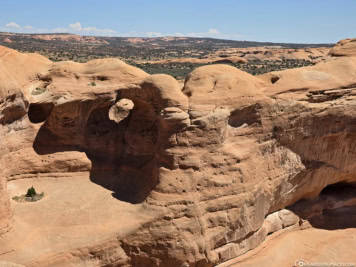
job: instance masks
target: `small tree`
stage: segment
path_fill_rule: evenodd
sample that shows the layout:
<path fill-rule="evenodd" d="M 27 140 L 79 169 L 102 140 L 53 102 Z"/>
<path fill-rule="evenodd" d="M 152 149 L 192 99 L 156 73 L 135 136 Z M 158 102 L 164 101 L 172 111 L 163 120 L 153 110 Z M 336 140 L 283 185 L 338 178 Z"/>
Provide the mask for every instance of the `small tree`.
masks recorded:
<path fill-rule="evenodd" d="M 32 185 L 32 187 L 28 189 L 26 196 L 27 197 L 29 197 L 34 198 L 37 194 L 35 189 Z"/>
<path fill-rule="evenodd" d="M 26 194 L 19 196 L 14 196 L 12 199 L 18 202 L 33 202 L 41 200 L 44 196 L 44 194 L 43 192 L 39 194 L 38 194 L 33 186 L 32 187 L 28 189 Z"/>

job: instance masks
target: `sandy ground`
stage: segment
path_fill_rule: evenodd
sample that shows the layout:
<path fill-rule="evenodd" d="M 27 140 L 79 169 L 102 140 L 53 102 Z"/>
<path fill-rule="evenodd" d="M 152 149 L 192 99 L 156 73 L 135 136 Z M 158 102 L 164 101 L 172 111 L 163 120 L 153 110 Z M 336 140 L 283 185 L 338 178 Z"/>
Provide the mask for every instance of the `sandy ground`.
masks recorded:
<path fill-rule="evenodd" d="M 42 200 L 32 203 L 18 203 L 12 200 L 15 221 L 13 230 L 0 239 L 0 259 L 17 263 L 25 264 L 45 255 L 51 255 L 104 242 L 115 236 L 123 236 L 136 230 L 140 225 L 155 219 L 147 215 L 151 212 L 141 206 L 120 201 L 112 196 L 112 192 L 90 181 L 87 172 L 72 178 L 43 178 L 15 180 L 8 183 L 8 187 L 11 197 L 24 194 L 30 186 L 34 186 L 38 192 L 44 192 L 45 196 Z M 222 267 L 232 266 L 237 267 L 275 267 L 294 266 L 297 260 L 303 260 L 309 263 L 319 262 L 324 263 L 356 263 L 356 228 L 345 228 L 330 230 L 311 228 L 282 233 L 275 236 L 269 236 L 265 242 L 255 249 L 238 258 L 220 265 Z M 332 218 L 338 215 L 338 221 L 350 222 L 355 220 L 354 214 L 346 211 L 341 214 L 332 214 Z"/>
<path fill-rule="evenodd" d="M 90 181 L 87 173 L 76 177 L 56 179 L 50 178 L 43 178 L 16 180 L 8 183 L 8 187 L 11 197 L 24 194 L 30 186 L 34 186 L 39 193 L 44 192 L 45 196 L 41 201 L 30 203 L 18 203 L 11 200 L 14 213 L 14 226 L 13 230 L 0 239 L 0 260 L 4 260 L 24 264 L 46 254 L 55 254 L 72 249 L 96 244 L 117 236 L 122 236 L 136 230 L 140 225 L 153 219 L 147 216 L 148 211 L 143 209 L 141 205 L 135 205 L 117 200 L 112 196 L 112 192 Z"/>
<path fill-rule="evenodd" d="M 356 266 L 356 229 L 352 228 L 337 230 L 329 230 L 311 228 L 303 230 L 298 230 L 291 232 L 285 233 L 274 238 L 269 238 L 257 248 L 236 259 L 233 259 L 223 264 L 218 267 L 225 267 L 229 266 L 234 267 L 280 267 L 307 266 L 307 264 L 321 263 L 325 264 L 338 263 L 346 263 L 355 264 L 350 266 Z M 298 265 L 301 260 L 306 264 Z M 345 267 L 347 265 L 339 265 Z M 328 266 L 326 265 L 318 265 L 321 266 Z"/>

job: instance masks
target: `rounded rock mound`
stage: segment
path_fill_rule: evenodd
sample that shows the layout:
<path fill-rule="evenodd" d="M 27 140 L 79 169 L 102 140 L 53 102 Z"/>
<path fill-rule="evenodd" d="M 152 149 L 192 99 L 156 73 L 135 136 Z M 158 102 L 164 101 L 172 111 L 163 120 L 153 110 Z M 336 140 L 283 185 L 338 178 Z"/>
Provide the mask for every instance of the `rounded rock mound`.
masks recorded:
<path fill-rule="evenodd" d="M 351 38 L 353 39 L 347 39 L 341 40 L 330 50 L 329 55 L 332 56 L 338 57 L 343 56 L 356 56 L 356 38 Z"/>
<path fill-rule="evenodd" d="M 9 95 L 20 93 L 23 86 L 31 80 L 35 79 L 36 75 L 41 72 L 45 71 L 49 69 L 52 63 L 50 60 L 38 54 L 30 53 L 20 53 L 15 50 L 2 46 L 0 46 L 0 64 L 2 67 L 0 70 L 0 98 L 5 98 Z"/>
<path fill-rule="evenodd" d="M 189 74 L 186 79 L 183 91 L 189 98 L 190 104 L 197 104 L 204 105 L 208 104 L 221 105 L 230 105 L 235 106 L 240 104 L 238 103 L 244 103 L 248 104 L 253 99 L 264 97 L 260 88 L 264 86 L 264 82 L 258 78 L 236 68 L 228 65 L 217 64 L 215 65 L 209 65 L 198 68 Z"/>

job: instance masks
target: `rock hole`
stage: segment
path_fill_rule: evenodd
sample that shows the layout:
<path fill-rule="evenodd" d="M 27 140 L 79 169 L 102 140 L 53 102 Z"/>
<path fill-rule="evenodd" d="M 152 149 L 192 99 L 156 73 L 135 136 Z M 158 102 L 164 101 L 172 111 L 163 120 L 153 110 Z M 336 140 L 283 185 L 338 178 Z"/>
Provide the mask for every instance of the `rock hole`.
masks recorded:
<path fill-rule="evenodd" d="M 321 191 L 320 196 L 333 196 L 338 197 L 340 198 L 348 196 L 346 195 L 354 196 L 356 200 L 356 183 L 352 183 L 340 182 L 339 183 L 333 184 L 327 186 Z"/>
<path fill-rule="evenodd" d="M 28 114 L 29 120 L 33 123 L 41 123 L 45 121 L 49 116 L 54 106 L 52 103 L 47 103 L 43 104 L 30 104 Z"/>
<path fill-rule="evenodd" d="M 105 81 L 109 80 L 109 78 L 105 76 L 97 76 L 96 79 L 100 81 Z"/>
<path fill-rule="evenodd" d="M 274 84 L 280 79 L 278 76 L 273 76 L 271 79 L 271 83 Z"/>
<path fill-rule="evenodd" d="M 334 184 L 329 185 L 324 188 L 317 197 L 313 199 L 301 200 L 296 203 L 289 208 L 291 210 L 301 218 L 309 221 L 310 224 L 315 228 L 330 230 L 334 230 L 352 228 L 356 228 L 356 183 L 339 182 Z"/>

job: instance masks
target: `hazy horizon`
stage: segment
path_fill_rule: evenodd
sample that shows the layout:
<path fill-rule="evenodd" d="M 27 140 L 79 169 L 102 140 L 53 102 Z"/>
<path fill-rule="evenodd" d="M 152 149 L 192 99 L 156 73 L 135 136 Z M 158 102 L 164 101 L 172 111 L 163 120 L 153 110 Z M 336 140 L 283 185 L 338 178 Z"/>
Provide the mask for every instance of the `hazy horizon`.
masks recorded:
<path fill-rule="evenodd" d="M 331 45 L 336 43 L 337 42 L 327 43 L 311 43 L 291 42 L 274 42 L 266 41 L 244 40 L 237 40 L 221 38 L 207 37 L 192 37 L 184 36 L 182 37 L 167 35 L 157 37 L 139 36 L 111 36 L 99 35 L 101 36 L 95 35 L 85 35 L 76 33 L 64 32 L 53 33 L 53 32 L 34 33 L 28 32 L 16 32 L 4 31 L 0 31 L 0 33 L 16 34 L 31 35 L 77 35 L 85 37 L 100 37 L 109 38 L 113 37 L 126 38 L 138 38 L 147 39 L 168 38 L 193 38 L 212 39 L 228 41 L 247 42 L 269 43 L 276 44 L 283 44 L 281 43 L 290 44 L 320 44 Z"/>
<path fill-rule="evenodd" d="M 339 2 L 328 0 L 324 1 L 318 0 L 310 1 L 304 0 L 287 2 L 279 0 L 267 1 L 257 0 L 252 3 L 247 1 L 222 0 L 218 2 L 210 0 L 204 1 L 190 1 L 168 2 L 160 0 L 150 2 L 141 0 L 121 1 L 108 0 L 104 1 L 90 0 L 51 2 L 42 0 L 34 1 L 17 0 L 19 1 L 3 1 L 2 6 L 2 15 L 0 19 L 0 31 L 19 33 L 71 33 L 89 36 L 130 37 L 161 37 L 165 36 L 182 37 L 202 37 L 232 40 L 284 43 L 335 43 L 341 39 L 356 37 L 356 20 L 354 14 L 356 7 L 356 1 L 346 0 Z"/>

